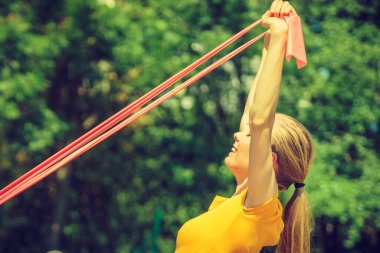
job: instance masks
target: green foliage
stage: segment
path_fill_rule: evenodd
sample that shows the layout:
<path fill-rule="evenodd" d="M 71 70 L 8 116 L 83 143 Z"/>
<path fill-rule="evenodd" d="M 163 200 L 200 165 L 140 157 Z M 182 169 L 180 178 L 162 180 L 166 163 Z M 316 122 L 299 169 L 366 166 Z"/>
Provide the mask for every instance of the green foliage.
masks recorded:
<path fill-rule="evenodd" d="M 0 175 L 2 187 L 117 111 L 127 105 L 261 16 L 270 5 L 271 1 L 218 0 L 162 1 L 71 0 L 35 1 L 0 1 Z M 0 208 L 0 252 L 45 252 L 52 249 L 71 252 L 173 252 L 177 231 L 183 223 L 205 211 L 215 194 L 229 196 L 234 190 L 234 178 L 222 162 L 233 140 L 232 135 L 237 129 L 247 93 L 259 66 L 262 41 L 253 46 L 192 86 L 164 103 L 117 134 Z M 301 16 L 309 66 L 298 71 L 294 61 L 285 64 L 278 111 L 294 116 L 308 128 L 314 137 L 316 153 L 313 167 L 306 183 L 316 220 L 314 243 L 315 252 L 373 252 L 379 245 L 375 239 L 380 229 L 379 175 L 380 61 L 379 5 L 378 1 L 343 1 L 315 0 L 293 2 Z M 265 30 L 257 27 L 247 38 Z M 229 50 L 242 42 L 236 42 Z"/>

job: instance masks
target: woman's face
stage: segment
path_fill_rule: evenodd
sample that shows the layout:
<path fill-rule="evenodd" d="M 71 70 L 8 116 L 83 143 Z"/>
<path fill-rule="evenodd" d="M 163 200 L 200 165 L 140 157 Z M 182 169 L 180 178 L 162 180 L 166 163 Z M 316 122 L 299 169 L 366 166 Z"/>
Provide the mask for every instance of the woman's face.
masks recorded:
<path fill-rule="evenodd" d="M 249 158 L 249 154 L 250 140 L 251 138 L 249 129 L 240 132 L 236 132 L 233 136 L 235 140 L 228 155 L 225 159 L 225 163 L 228 168 L 236 175 L 237 174 L 240 176 L 248 176 Z"/>
<path fill-rule="evenodd" d="M 251 138 L 249 129 L 243 131 L 237 132 L 233 135 L 235 140 L 235 142 L 232 147 L 228 155 L 225 159 L 225 163 L 227 167 L 231 170 L 234 175 L 240 178 L 244 178 L 248 176 L 249 160 L 250 151 L 249 153 L 250 146 L 250 142 Z M 273 152 L 272 153 L 273 166 L 276 176 L 278 175 L 278 171 L 277 154 Z"/>

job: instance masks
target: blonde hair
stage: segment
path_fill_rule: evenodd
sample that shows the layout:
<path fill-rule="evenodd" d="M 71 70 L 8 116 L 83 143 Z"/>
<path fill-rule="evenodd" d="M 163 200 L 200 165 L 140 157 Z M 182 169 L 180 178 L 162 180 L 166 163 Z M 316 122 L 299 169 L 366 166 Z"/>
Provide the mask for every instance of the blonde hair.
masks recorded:
<path fill-rule="evenodd" d="M 314 152 L 311 135 L 303 125 L 292 117 L 280 113 L 276 113 L 275 122 L 272 133 L 272 146 L 273 150 L 277 155 L 277 161 L 280 168 L 276 172 L 276 177 L 280 190 L 286 190 L 294 183 L 303 183 L 307 175 L 313 160 Z M 310 239 L 313 228 L 313 220 L 306 192 L 303 188 L 296 188 L 292 196 L 286 205 L 283 218 L 285 225 L 277 248 L 277 252 L 284 253 L 310 253 Z"/>

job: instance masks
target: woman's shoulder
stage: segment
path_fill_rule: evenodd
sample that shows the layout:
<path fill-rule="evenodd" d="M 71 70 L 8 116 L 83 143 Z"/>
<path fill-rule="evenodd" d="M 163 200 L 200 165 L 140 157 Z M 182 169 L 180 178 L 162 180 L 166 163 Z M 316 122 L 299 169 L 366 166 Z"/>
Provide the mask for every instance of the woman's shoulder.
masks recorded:
<path fill-rule="evenodd" d="M 247 196 L 248 188 L 246 188 L 241 192 L 240 199 L 243 213 L 252 215 L 256 214 L 260 214 L 260 216 L 265 217 L 281 216 L 283 211 L 283 209 L 280 200 L 279 201 L 278 191 L 276 191 L 274 195 L 269 199 L 265 202 L 257 206 L 253 207 L 246 207 L 245 204 L 245 200 Z"/>
<path fill-rule="evenodd" d="M 228 197 L 223 197 L 219 195 L 215 195 L 215 196 L 208 208 L 209 211 L 215 208 L 221 204 L 222 203 L 229 199 Z"/>

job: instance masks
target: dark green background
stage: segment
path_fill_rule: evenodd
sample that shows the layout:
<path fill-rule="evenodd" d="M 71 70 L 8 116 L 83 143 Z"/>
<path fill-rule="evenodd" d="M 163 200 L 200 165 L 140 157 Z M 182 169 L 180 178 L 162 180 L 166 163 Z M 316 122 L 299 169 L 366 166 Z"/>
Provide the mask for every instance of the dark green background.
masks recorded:
<path fill-rule="evenodd" d="M 272 1 L 223 0 L 154 0 L 136 1 L 98 0 L 14 1 L 0 0 L 0 189 L 55 152 L 231 36 L 261 17 Z M 205 211 L 215 194 L 230 196 L 234 190 L 234 178 L 222 162 L 233 142 L 232 134 L 237 130 L 248 90 L 258 69 L 263 44 L 261 40 L 237 57 L 76 160 L 0 207 L 0 252 L 44 252 L 57 248 L 65 252 L 170 252 L 174 250 L 177 231 L 184 222 Z M 281 94 L 278 111 L 293 116 L 303 123 L 313 135 L 316 149 L 316 158 L 306 186 L 316 219 L 316 227 L 313 236 L 313 252 L 376 252 L 380 244 L 379 155 L 380 149 L 379 121 L 380 109 L 380 2 L 375 0 L 311 0 L 291 2 L 301 17 L 309 65 L 298 71 L 294 59 L 284 66 Z M 266 30 L 259 26 L 243 41 Z M 236 48 L 239 42 L 228 49 Z"/>

